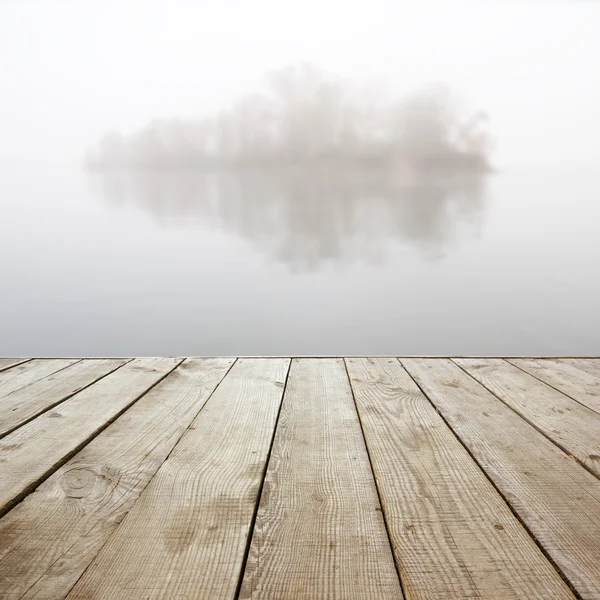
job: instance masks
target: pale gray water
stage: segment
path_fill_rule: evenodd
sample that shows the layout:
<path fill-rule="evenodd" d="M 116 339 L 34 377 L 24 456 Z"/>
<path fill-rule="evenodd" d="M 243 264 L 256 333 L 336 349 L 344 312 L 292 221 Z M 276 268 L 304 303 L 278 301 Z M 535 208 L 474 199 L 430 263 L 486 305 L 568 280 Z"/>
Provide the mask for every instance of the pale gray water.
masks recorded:
<path fill-rule="evenodd" d="M 210 178 L 182 173 L 90 176 L 76 169 L 1 169 L 0 174 L 0 355 L 262 355 L 285 354 L 600 354 L 600 178 L 592 171 L 508 169 L 481 182 L 426 183 L 404 186 L 360 179 L 294 176 L 286 178 Z"/>

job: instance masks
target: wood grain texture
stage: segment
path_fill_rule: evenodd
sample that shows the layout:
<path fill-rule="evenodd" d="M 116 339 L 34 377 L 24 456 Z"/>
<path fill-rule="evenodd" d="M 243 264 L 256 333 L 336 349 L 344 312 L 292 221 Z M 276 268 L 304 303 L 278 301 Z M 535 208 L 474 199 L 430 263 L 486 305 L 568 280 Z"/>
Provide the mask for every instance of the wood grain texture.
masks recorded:
<path fill-rule="evenodd" d="M 47 412 L 19 428 L 0 441 L 0 514 L 2 514 L 24 495 L 28 493 L 100 430 L 179 364 L 181 359 L 136 359 Z"/>
<path fill-rule="evenodd" d="M 192 359 L 184 363 L 145 395 L 79 453 L 63 466 L 22 502 L 0 520 L 0 597 L 4 600 L 27 598 L 57 600 L 65 597 L 118 524 L 123 518 L 233 363 L 233 359 Z"/>
<path fill-rule="evenodd" d="M 0 399 L 0 437 L 4 436 L 44 412 L 59 404 L 68 398 L 125 364 L 126 360 L 87 360 L 76 363 L 31 384 L 16 390 Z"/>
<path fill-rule="evenodd" d="M 31 360 L 30 358 L 0 358 L 0 372 L 9 369 L 14 366 L 27 362 Z"/>
<path fill-rule="evenodd" d="M 450 360 L 403 359 L 402 362 L 424 391 L 549 555 L 582 597 L 588 599 L 600 599 L 600 532 L 600 481 L 467 374 Z"/>
<path fill-rule="evenodd" d="M 600 415 L 502 359 L 453 359 L 456 363 L 508 405 L 567 452 L 575 457 L 600 477 Z"/>
<path fill-rule="evenodd" d="M 472 458 L 396 359 L 346 359 L 371 459 L 406 596 L 410 600 L 436 600 L 473 598 L 502 600 L 575 598 L 569 589 Z"/>
<path fill-rule="evenodd" d="M 593 376 L 596 380 L 600 379 L 600 358 L 593 359 L 593 358 L 588 359 L 582 358 L 573 358 L 571 359 L 564 359 L 558 360 L 558 362 L 570 365 L 575 368 L 584 371 Z"/>
<path fill-rule="evenodd" d="M 195 599 L 220 600 L 233 599 L 236 592 L 252 519 L 281 401 L 289 360 L 248 359 L 237 362 L 129 512 L 69 595 L 68 599 L 103 600 Z"/>
<path fill-rule="evenodd" d="M 293 361 L 263 491 L 240 595 L 240 599 L 282 600 L 321 599 L 368 600 L 402 598 L 402 593 L 383 519 L 372 474 L 344 364 L 342 359 L 298 359 Z"/>
<path fill-rule="evenodd" d="M 581 369 L 565 361 L 557 359 L 506 359 L 511 363 L 515 365 L 588 407 L 600 414 L 600 376 L 589 373 L 586 369 Z"/>
<path fill-rule="evenodd" d="M 0 397 L 8 395 L 15 391 L 30 385 L 63 369 L 80 361 L 77 359 L 43 359 L 39 360 L 34 360 L 14 366 L 8 370 L 0 371 Z"/>

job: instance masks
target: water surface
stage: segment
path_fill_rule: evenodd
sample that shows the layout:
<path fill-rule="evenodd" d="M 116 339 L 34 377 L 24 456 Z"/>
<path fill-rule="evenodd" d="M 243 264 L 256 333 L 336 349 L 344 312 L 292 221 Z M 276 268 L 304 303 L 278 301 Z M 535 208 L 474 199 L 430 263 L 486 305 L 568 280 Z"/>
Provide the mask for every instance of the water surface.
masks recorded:
<path fill-rule="evenodd" d="M 489 177 L 390 181 L 358 173 L 339 174 L 290 172 L 283 174 L 200 175 L 188 172 L 144 172 L 89 175 L 76 168 L 0 169 L 0 355 L 206 355 L 369 354 L 600 355 L 600 180 L 594 171 L 549 169 L 508 169 Z"/>

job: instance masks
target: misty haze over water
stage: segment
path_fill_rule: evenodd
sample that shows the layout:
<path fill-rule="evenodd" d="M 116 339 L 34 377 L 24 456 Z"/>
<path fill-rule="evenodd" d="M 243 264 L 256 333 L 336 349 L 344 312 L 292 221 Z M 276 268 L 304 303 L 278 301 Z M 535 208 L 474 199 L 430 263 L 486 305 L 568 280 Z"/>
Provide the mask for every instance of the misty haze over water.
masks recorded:
<path fill-rule="evenodd" d="M 379 1 L 360 8 L 332 0 L 284 12 L 272 2 L 197 9 L 192 4 L 82 3 L 52 2 L 0 7 L 1 72 L 0 217 L 0 355 L 530 354 L 599 355 L 600 162 L 600 88 L 592 61 L 600 45 L 594 33 L 600 21 L 599 7 L 561 3 L 430 3 L 424 8 Z"/>

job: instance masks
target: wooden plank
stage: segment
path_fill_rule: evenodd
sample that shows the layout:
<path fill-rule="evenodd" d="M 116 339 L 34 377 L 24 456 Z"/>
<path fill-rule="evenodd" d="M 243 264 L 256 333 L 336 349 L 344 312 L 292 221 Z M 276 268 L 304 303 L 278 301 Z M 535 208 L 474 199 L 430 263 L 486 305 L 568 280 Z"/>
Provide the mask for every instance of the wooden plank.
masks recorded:
<path fill-rule="evenodd" d="M 575 358 L 570 359 L 561 359 L 557 362 L 568 364 L 580 370 L 585 371 L 596 379 L 600 379 L 600 359 L 597 358 L 593 359 Z"/>
<path fill-rule="evenodd" d="M 256 359 L 237 362 L 129 512 L 69 595 L 69 599 L 189 599 L 226 600 L 235 597 L 251 524 L 279 409 L 289 361 Z"/>
<path fill-rule="evenodd" d="M 588 599 L 600 598 L 600 520 L 600 481 L 451 361 L 446 359 L 434 360 L 402 359 L 405 366 L 539 542 L 582 597 Z"/>
<path fill-rule="evenodd" d="M 515 365 L 593 410 L 600 413 L 600 378 L 563 361 L 547 359 L 510 359 L 509 362 Z"/>
<path fill-rule="evenodd" d="M 145 395 L 79 453 L 56 472 L 33 493 L 0 520 L 0 597 L 6 600 L 25 598 L 64 598 L 131 507 L 233 363 L 233 359 L 200 359 L 187 361 Z"/>
<path fill-rule="evenodd" d="M 519 599 L 573 598 L 571 592 L 483 473 L 397 360 L 387 359 L 347 359 L 347 364 L 372 463 L 406 596 L 412 600 L 481 598 L 502 600 Z"/>
<path fill-rule="evenodd" d="M 14 367 L 6 371 L 0 372 L 0 398 L 25 387 L 30 385 L 80 361 L 77 359 L 44 359 L 40 360 L 33 360 Z"/>
<path fill-rule="evenodd" d="M 0 441 L 0 514 L 4 513 L 16 502 L 35 488 L 38 484 L 67 460 L 109 423 L 180 363 L 182 359 L 136 359 L 76 395 L 13 432 Z"/>
<path fill-rule="evenodd" d="M 32 384 L 16 390 L 0 399 L 0 437 L 4 436 L 44 412 L 48 410 L 107 375 L 127 362 L 126 360 L 87 360 L 76 363 Z"/>
<path fill-rule="evenodd" d="M 0 358 L 0 372 L 9 369 L 14 366 L 25 363 L 31 360 L 30 358 Z"/>
<path fill-rule="evenodd" d="M 266 600 L 335 599 L 354 600 L 402 598 L 402 593 L 380 507 L 368 457 L 344 365 L 342 359 L 301 359 L 293 361 L 258 512 L 240 597 Z"/>
<path fill-rule="evenodd" d="M 502 359 L 454 359 L 456 363 L 534 426 L 567 452 L 575 457 L 600 477 L 600 415 Z"/>

